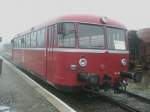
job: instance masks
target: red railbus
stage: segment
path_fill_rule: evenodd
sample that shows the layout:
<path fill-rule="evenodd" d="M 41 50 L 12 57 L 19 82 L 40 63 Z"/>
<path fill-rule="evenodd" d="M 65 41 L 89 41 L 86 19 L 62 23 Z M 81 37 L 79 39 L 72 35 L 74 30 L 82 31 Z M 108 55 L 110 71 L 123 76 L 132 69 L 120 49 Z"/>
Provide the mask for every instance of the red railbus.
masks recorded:
<path fill-rule="evenodd" d="M 19 34 L 12 40 L 13 47 L 12 51 L 13 59 L 17 64 L 26 69 L 33 72 L 40 77 L 56 88 L 63 91 L 73 91 L 85 89 L 89 89 L 97 88 L 102 89 L 102 88 L 106 89 L 111 88 L 118 89 L 124 85 L 125 87 L 127 80 L 125 79 L 130 78 L 136 80 L 138 79 L 134 73 L 128 73 L 128 55 L 129 55 L 126 38 L 126 29 L 123 24 L 122 24 L 117 21 L 104 17 L 95 16 L 87 15 L 69 15 L 67 16 L 63 16 L 46 23 L 42 24 L 27 31 Z"/>

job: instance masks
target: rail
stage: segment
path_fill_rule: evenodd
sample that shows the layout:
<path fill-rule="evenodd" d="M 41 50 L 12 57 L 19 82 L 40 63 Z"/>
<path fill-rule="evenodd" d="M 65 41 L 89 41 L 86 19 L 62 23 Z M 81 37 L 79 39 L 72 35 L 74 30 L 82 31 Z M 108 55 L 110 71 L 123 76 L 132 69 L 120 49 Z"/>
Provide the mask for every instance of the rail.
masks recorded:
<path fill-rule="evenodd" d="M 122 108 L 130 112 L 143 112 L 141 111 L 140 111 L 126 104 L 116 100 L 106 95 L 99 95 L 104 98 L 108 101 L 120 107 L 121 108 Z"/>
<path fill-rule="evenodd" d="M 126 91 L 126 92 L 122 94 L 122 97 L 128 101 L 126 103 L 126 101 L 119 98 L 115 99 L 117 98 L 111 95 L 109 95 L 102 93 L 100 93 L 100 95 L 101 97 L 106 99 L 108 101 L 119 106 L 120 107 L 130 112 L 149 112 L 150 106 L 150 99 L 148 99 L 142 96 L 140 96 L 136 94 Z M 132 105 L 132 103 L 138 104 L 136 106 Z M 140 106 L 139 107 L 135 107 L 139 104 Z M 130 103 L 129 100 L 129 99 L 132 99 Z M 141 106 L 140 103 L 142 104 Z M 147 107 L 149 108 L 144 108 Z M 144 106 L 146 107 L 143 107 Z"/>
<path fill-rule="evenodd" d="M 130 96 L 137 98 L 142 101 L 146 102 L 146 103 L 150 104 L 150 99 L 142 96 L 140 95 L 138 95 L 128 91 L 125 92 L 125 93 Z"/>

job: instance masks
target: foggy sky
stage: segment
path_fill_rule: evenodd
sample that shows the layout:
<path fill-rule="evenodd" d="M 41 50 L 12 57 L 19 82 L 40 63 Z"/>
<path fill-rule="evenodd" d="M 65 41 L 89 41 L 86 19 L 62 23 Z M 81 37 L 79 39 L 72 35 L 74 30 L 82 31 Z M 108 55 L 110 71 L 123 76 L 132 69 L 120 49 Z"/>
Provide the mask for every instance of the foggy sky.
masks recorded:
<path fill-rule="evenodd" d="M 150 6 L 149 0 L 0 0 L 0 34 L 4 39 L 3 38 L 3 43 L 9 42 L 12 37 L 16 34 L 26 30 L 32 27 L 33 26 L 37 25 L 58 16 L 70 14 L 89 14 L 102 16 L 106 16 L 119 21 L 123 23 L 127 28 L 128 29 L 134 29 L 136 30 L 147 27 L 150 27 L 150 12 L 149 14 L 150 9 L 149 4 Z"/>

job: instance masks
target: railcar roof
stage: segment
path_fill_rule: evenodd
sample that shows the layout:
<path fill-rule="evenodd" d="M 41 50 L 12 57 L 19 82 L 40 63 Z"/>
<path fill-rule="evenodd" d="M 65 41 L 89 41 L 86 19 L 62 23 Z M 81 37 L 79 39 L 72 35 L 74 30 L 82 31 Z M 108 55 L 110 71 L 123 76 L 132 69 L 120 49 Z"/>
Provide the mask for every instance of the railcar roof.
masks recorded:
<path fill-rule="evenodd" d="M 34 27 L 33 27 L 27 31 L 17 34 L 16 36 L 21 35 L 23 35 L 30 32 L 38 29 L 43 28 L 50 25 L 61 22 L 75 22 L 84 23 L 93 24 L 104 25 L 120 28 L 125 28 L 125 26 L 121 23 L 112 19 L 108 18 L 107 19 L 105 24 L 103 21 L 101 21 L 103 17 L 90 15 L 68 15 L 66 16 L 62 16 L 54 19 L 45 23 L 38 25 Z"/>
<path fill-rule="evenodd" d="M 57 21 L 57 22 L 66 21 L 71 21 L 85 23 L 96 24 L 101 25 L 105 24 L 100 20 L 104 17 L 99 16 L 89 15 L 69 15 L 67 16 L 63 16 L 58 18 Z M 108 18 L 107 19 L 105 25 L 116 27 L 121 28 L 125 28 L 125 26 L 121 23 L 112 19 Z"/>

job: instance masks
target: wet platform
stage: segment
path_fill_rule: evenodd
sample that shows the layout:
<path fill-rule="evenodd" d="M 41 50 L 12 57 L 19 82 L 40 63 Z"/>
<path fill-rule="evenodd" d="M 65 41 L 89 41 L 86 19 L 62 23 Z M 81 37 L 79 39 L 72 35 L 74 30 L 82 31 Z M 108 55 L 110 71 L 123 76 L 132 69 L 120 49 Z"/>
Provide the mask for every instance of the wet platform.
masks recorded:
<path fill-rule="evenodd" d="M 7 64 L 3 61 L 2 73 L 0 76 L 0 112 L 58 112 L 58 110 L 44 97 L 38 92 L 24 79 L 15 71 Z"/>

